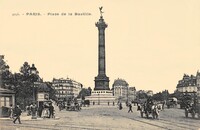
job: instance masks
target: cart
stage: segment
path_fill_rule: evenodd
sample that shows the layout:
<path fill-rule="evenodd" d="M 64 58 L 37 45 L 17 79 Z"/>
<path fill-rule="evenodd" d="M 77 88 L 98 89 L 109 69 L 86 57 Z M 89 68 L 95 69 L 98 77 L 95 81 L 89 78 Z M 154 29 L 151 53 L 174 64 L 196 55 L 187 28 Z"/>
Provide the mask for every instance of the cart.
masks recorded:
<path fill-rule="evenodd" d="M 143 119 L 145 113 L 146 118 L 149 118 L 150 115 L 152 115 L 153 119 L 157 119 L 159 114 L 157 113 L 159 113 L 157 105 L 151 105 L 145 104 L 141 104 L 138 110 L 140 110 L 140 114 Z"/>
<path fill-rule="evenodd" d="M 191 114 L 192 118 L 196 118 L 195 117 L 196 114 L 200 120 L 200 103 L 195 103 L 191 105 L 189 103 L 185 108 L 185 117 L 188 118 L 188 115 Z"/>

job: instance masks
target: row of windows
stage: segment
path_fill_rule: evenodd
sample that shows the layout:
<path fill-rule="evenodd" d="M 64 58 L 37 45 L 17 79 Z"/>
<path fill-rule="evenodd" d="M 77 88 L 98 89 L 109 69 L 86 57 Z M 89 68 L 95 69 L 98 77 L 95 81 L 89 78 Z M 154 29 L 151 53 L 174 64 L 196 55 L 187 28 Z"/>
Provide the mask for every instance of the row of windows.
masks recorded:
<path fill-rule="evenodd" d="M 57 90 L 75 90 L 72 88 L 68 88 L 64 87 L 62 88 L 58 87 L 60 88 L 54 88 Z"/>
<path fill-rule="evenodd" d="M 81 89 L 81 87 L 68 86 L 52 86 L 56 89 L 59 89 L 57 88 L 62 89 L 70 88 L 73 89 Z"/>
<path fill-rule="evenodd" d="M 9 107 L 11 103 L 11 100 L 13 100 L 9 97 L 0 97 L 0 107 L 4 106 Z"/>
<path fill-rule="evenodd" d="M 56 87 L 63 86 L 69 87 L 73 87 L 73 85 L 69 84 L 53 84 L 52 86 Z"/>
<path fill-rule="evenodd" d="M 74 91 L 56 91 L 59 93 L 72 93 Z"/>
<path fill-rule="evenodd" d="M 73 84 L 77 86 L 82 86 L 82 84 L 72 80 L 53 80 L 54 85 L 56 83 L 60 84 L 59 83 L 61 84 L 64 83 Z"/>

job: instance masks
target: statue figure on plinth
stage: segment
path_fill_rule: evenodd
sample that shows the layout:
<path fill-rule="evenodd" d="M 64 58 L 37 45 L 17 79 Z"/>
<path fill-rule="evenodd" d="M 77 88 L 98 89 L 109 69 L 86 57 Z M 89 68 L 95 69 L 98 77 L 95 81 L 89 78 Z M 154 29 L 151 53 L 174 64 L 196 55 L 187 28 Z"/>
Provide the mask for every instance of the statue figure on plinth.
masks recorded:
<path fill-rule="evenodd" d="M 103 7 L 102 5 L 100 8 L 99 6 L 100 13 L 102 18 L 102 13 L 105 13 L 102 11 Z"/>

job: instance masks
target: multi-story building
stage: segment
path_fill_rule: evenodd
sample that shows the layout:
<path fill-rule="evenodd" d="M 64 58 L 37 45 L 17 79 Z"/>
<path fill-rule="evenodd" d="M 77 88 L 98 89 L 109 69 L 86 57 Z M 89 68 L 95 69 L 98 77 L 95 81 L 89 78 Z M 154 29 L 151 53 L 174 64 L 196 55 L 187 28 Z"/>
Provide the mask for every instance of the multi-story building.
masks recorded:
<path fill-rule="evenodd" d="M 199 99 L 200 102 L 200 72 L 198 71 L 197 70 L 196 79 L 197 91 L 197 95 Z"/>
<path fill-rule="evenodd" d="M 192 75 L 190 76 L 186 74 L 185 73 L 183 77 L 181 81 L 180 79 L 179 81 L 176 88 L 177 88 L 177 91 L 183 93 L 187 92 L 188 93 L 196 93 L 198 89 L 196 88 L 200 86 L 200 74 L 198 71 L 196 76 Z"/>
<path fill-rule="evenodd" d="M 114 95 L 116 99 L 123 101 L 127 101 L 128 95 L 128 90 L 129 88 L 128 87 L 129 85 L 125 80 L 117 78 L 119 79 L 115 80 L 112 86 L 113 93 L 113 97 Z"/>
<path fill-rule="evenodd" d="M 61 79 L 56 79 L 54 78 L 52 82 L 52 84 L 53 88 L 57 91 L 56 96 L 59 99 L 64 99 L 68 97 L 77 97 L 82 88 L 83 85 L 82 84 L 78 82 L 68 78 L 67 79 L 59 78 Z"/>

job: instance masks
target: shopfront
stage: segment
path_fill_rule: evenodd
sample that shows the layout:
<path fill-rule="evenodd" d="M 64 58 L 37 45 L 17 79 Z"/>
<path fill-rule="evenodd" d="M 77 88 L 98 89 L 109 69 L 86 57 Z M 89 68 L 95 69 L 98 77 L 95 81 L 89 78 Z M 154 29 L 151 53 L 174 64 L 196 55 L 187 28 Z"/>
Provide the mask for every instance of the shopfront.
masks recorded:
<path fill-rule="evenodd" d="M 0 88 L 0 116 L 8 116 L 8 110 L 11 104 L 14 108 L 15 104 L 15 92 L 11 90 Z"/>

